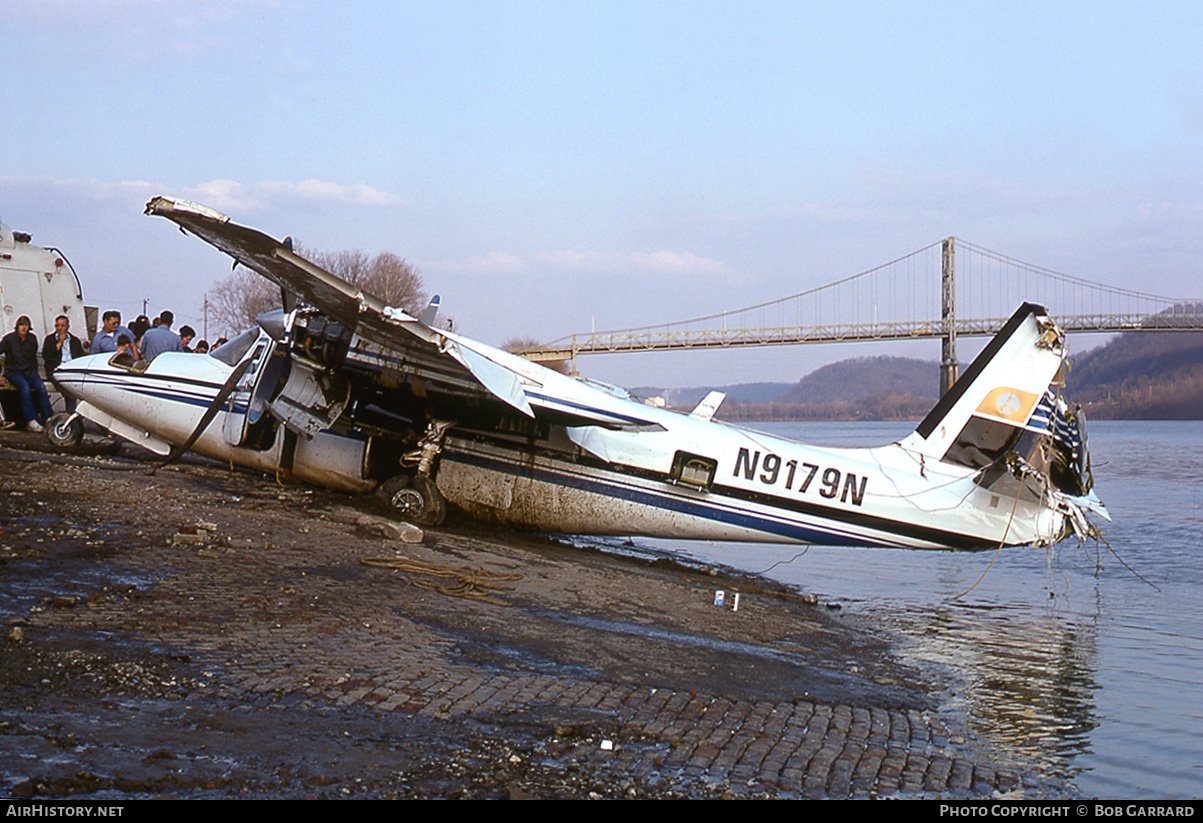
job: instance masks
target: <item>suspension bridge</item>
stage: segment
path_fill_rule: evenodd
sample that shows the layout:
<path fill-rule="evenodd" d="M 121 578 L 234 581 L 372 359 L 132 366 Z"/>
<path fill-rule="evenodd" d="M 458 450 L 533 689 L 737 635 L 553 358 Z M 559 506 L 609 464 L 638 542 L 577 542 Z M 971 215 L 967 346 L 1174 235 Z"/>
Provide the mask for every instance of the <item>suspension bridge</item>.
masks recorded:
<path fill-rule="evenodd" d="M 1055 308 L 1055 319 L 1064 330 L 1078 332 L 1203 331 L 1203 300 L 1176 298 L 1102 284 L 1041 267 L 950 237 L 877 267 L 779 299 L 709 315 L 652 326 L 572 334 L 519 353 L 536 361 L 570 361 L 587 354 L 942 338 L 941 389 L 946 390 L 957 377 L 956 338 L 960 336 L 990 336 L 998 332 L 1015 308 L 1027 301 Z"/>

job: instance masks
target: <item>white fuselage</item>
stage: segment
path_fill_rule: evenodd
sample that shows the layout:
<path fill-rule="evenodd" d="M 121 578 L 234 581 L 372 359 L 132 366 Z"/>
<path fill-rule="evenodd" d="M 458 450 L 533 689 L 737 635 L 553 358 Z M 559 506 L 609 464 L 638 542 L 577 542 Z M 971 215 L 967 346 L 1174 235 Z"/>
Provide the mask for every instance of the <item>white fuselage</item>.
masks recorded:
<path fill-rule="evenodd" d="M 1007 499 L 976 484 L 974 470 L 925 459 L 900 443 L 869 449 L 822 448 L 639 404 L 573 381 L 573 405 L 595 407 L 655 424 L 636 431 L 554 426 L 541 439 L 453 429 L 445 440 L 435 479 L 446 500 L 474 515 L 543 531 L 719 540 L 968 549 L 1057 540 L 1064 530 L 1064 517 L 1034 490 L 1018 487 Z M 213 357 L 186 353 L 162 354 L 142 371 L 110 364 L 109 354 L 81 358 L 55 375 L 61 386 L 81 401 L 80 413 L 109 430 L 161 454 L 188 438 L 234 368 Z M 297 478 L 341 490 L 363 492 L 377 483 L 364 475 L 370 438 L 327 430 L 297 441 L 290 469 Z M 200 454 L 270 473 L 280 468 L 284 430 L 256 449 L 239 444 L 247 424 L 247 405 L 258 360 L 192 448 Z M 674 473 L 674 465 L 691 461 L 690 469 Z"/>
<path fill-rule="evenodd" d="M 1068 351 L 1064 333 L 1040 305 L 1023 303 L 906 439 L 870 450 L 816 447 L 711 421 L 722 395 L 714 391 L 688 415 L 642 405 L 620 390 L 562 374 L 437 326 L 437 299 L 417 318 L 304 259 L 287 239 L 281 241 L 189 200 L 160 196 L 149 201 L 145 212 L 168 219 L 279 286 L 296 303 L 286 316 L 259 317 L 260 328 L 226 343 L 211 356 L 163 353 L 146 367 L 101 355 L 74 360 L 53 376 L 78 401 L 80 414 L 164 455 L 188 448 L 221 460 L 351 491 L 381 485 L 380 500 L 416 522 L 440 523 L 447 501 L 475 515 L 549 532 L 952 549 L 1054 543 L 1069 533 L 1098 536 L 1085 512 L 1107 513 L 1090 491 L 1093 484 L 1081 415 L 1060 396 Z M 70 418 L 49 427 L 52 439 L 79 436 Z"/>
<path fill-rule="evenodd" d="M 438 486 L 449 501 L 477 516 L 554 532 L 836 545 L 982 549 L 1002 545 L 1053 542 L 1062 536 L 1064 517 L 1026 489 L 1007 499 L 976 485 L 974 471 L 938 463 L 927 464 L 899 443 L 870 449 L 824 448 L 663 411 L 665 431 L 650 433 L 599 432 L 612 459 L 608 466 L 582 457 L 563 429 L 554 429 L 545 446 L 530 448 L 488 437 L 449 436 L 439 467 Z M 705 488 L 666 478 L 678 450 L 714 459 L 714 478 Z M 635 448 L 621 452 L 624 439 Z"/>

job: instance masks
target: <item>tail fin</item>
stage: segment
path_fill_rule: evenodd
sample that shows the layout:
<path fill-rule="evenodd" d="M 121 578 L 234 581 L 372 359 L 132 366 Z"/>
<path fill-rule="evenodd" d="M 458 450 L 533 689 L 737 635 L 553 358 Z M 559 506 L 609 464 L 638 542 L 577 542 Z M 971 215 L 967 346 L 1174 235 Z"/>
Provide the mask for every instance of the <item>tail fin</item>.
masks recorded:
<path fill-rule="evenodd" d="M 1049 318 L 1046 308 L 1026 302 L 1015 313 L 902 445 L 928 457 L 978 468 L 991 464 L 1007 451 L 1030 424 L 1050 386 L 1058 383 L 1066 352 L 1064 332 Z"/>
<path fill-rule="evenodd" d="M 419 319 L 422 324 L 432 328 L 436 320 L 441 303 L 441 297 L 436 294 L 431 299 Z"/>
<path fill-rule="evenodd" d="M 706 396 L 694 409 L 690 414 L 690 417 L 708 421 L 712 419 L 718 408 L 726 397 L 725 392 L 711 391 Z"/>

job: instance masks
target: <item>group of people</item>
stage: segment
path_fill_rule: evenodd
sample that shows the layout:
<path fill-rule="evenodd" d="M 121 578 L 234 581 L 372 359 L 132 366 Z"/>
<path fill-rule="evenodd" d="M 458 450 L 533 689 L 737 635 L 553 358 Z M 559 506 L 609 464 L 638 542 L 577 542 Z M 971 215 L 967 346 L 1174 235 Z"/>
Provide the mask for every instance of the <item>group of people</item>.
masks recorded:
<path fill-rule="evenodd" d="M 208 353 L 208 344 L 202 339 L 194 349 L 191 345 L 196 336 L 195 330 L 187 325 L 182 326 L 178 334 L 171 329 L 174 322 L 174 313 L 166 309 L 152 322 L 144 315 L 140 316 L 128 327 L 122 325 L 121 312 L 109 309 L 102 316 L 103 325 L 92 341 L 90 353 L 117 352 L 130 355 L 134 361 L 141 360 L 152 361 L 158 354 L 171 351 Z"/>
<path fill-rule="evenodd" d="M 150 361 L 163 352 L 194 351 L 207 354 L 209 347 L 203 339 L 194 348 L 190 345 L 197 333 L 188 325 L 182 326 L 178 334 L 172 330 L 174 313 L 166 309 L 153 322 L 142 315 L 128 327 L 122 325 L 120 311 L 110 310 L 102 314 L 103 326 L 88 344 L 70 332 L 70 319 L 63 314 L 56 318 L 54 332 L 46 336 L 41 346 L 42 359 L 48 375 L 72 360 L 87 354 L 114 352 L 129 366 L 140 360 Z M 0 378 L 0 387 L 10 383 L 18 393 L 27 431 L 41 432 L 53 413 L 48 392 L 37 368 L 38 340 L 32 332 L 30 317 L 23 315 L 17 318 L 13 331 L 0 338 L 0 353 L 4 360 L 3 374 Z M 0 429 L 12 428 L 15 424 L 6 420 L 0 407 Z M 74 399 L 66 398 L 68 412 L 74 411 Z"/>

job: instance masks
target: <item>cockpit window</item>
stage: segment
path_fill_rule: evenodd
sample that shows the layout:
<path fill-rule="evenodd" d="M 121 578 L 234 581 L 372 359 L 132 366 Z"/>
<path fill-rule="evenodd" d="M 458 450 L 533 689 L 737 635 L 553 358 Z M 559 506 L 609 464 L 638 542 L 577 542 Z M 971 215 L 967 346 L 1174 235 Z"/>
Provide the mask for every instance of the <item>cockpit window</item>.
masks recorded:
<path fill-rule="evenodd" d="M 260 336 L 260 331 L 257 327 L 245 331 L 210 352 L 210 356 L 215 358 L 228 365 L 233 366 L 238 364 Z"/>
<path fill-rule="evenodd" d="M 146 360 L 135 360 L 128 351 L 115 353 L 108 361 L 109 365 L 121 368 L 129 371 L 140 372 L 145 371 L 150 361 Z"/>

